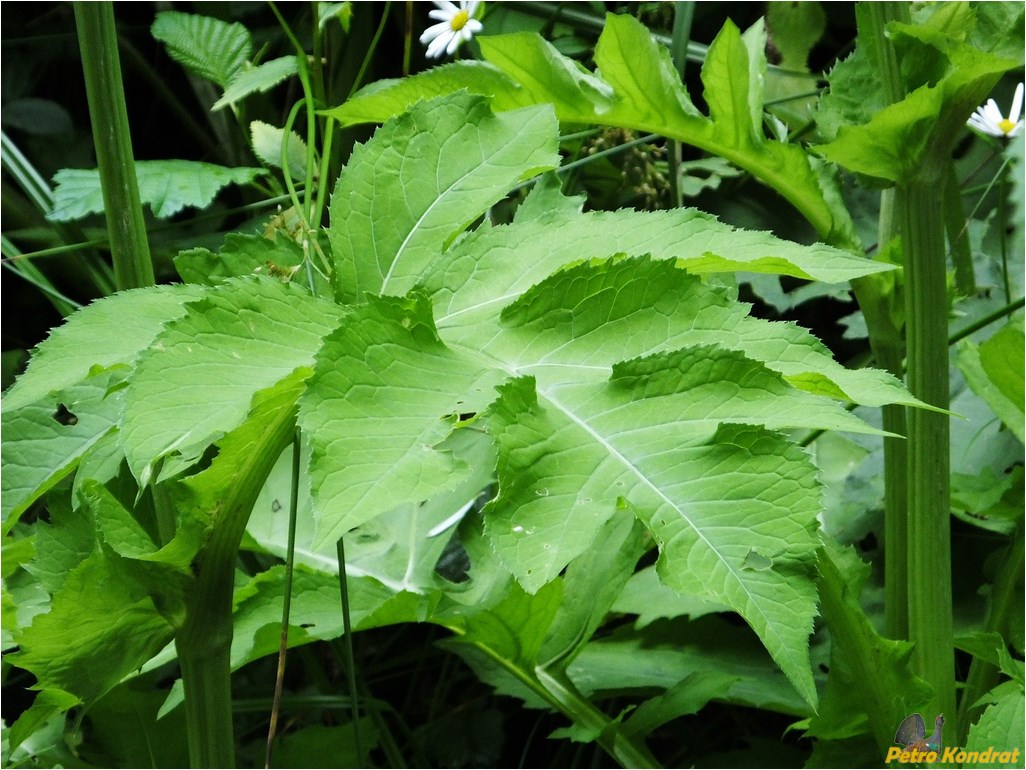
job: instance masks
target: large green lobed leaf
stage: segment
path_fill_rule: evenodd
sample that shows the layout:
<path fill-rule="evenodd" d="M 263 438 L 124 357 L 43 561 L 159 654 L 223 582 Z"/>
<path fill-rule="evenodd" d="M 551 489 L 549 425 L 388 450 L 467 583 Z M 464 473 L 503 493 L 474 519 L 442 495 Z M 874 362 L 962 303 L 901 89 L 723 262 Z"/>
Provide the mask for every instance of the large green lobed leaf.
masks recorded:
<path fill-rule="evenodd" d="M 203 297 L 188 304 L 185 315 L 169 322 L 137 363 L 125 397 L 122 438 L 129 464 L 138 478 L 147 479 L 150 467 L 173 451 L 189 462 L 197 457 L 215 439 L 238 426 L 245 419 L 255 392 L 270 387 L 301 367 L 310 365 L 323 337 L 337 324 L 342 309 L 328 301 L 316 299 L 301 287 L 271 278 L 252 277 L 233 279 L 210 289 Z"/>
<path fill-rule="evenodd" d="M 396 507 L 403 499 L 421 499 L 449 488 L 471 469 L 474 459 L 451 451 L 452 432 L 466 429 L 458 416 L 488 412 L 487 427 L 498 443 L 499 496 L 486 508 L 486 531 L 501 559 L 528 591 L 537 591 L 586 550 L 610 517 L 637 514 L 662 546 L 661 577 L 673 587 L 732 607 L 745 616 L 806 699 L 816 699 L 808 671 L 806 641 L 816 607 L 811 576 L 819 502 L 815 468 L 807 456 L 774 431 L 798 427 L 872 431 L 833 401 L 793 388 L 779 372 L 742 352 L 746 346 L 758 351 L 771 324 L 752 323 L 748 335 L 738 330 L 745 311 L 667 262 L 640 260 L 594 260 L 555 274 L 500 311 L 478 312 L 468 324 L 436 329 L 426 297 L 373 298 L 346 318 L 321 351 L 299 421 L 312 440 L 312 489 L 321 540 L 329 543 L 346 530 Z"/>
<path fill-rule="evenodd" d="M 871 87 L 877 77 L 867 62 L 873 59 L 858 50 L 831 75 L 832 91 L 821 109 L 822 122 L 830 142 L 816 147 L 816 152 L 854 172 L 906 185 L 915 179 L 929 159 L 945 156 L 964 129 L 966 120 L 989 93 L 1004 72 L 1022 66 L 1021 49 L 1017 58 L 1002 57 L 988 50 L 994 47 L 1000 51 L 1005 48 L 993 41 L 980 41 L 982 48 L 966 41 L 966 32 L 977 25 L 977 13 L 986 20 L 992 13 L 964 4 L 947 4 L 924 10 L 934 15 L 919 24 L 890 23 L 887 31 L 902 65 L 907 97 L 879 110 L 879 90 Z M 863 103 L 852 101 L 847 93 L 871 94 Z M 871 50 L 877 41 L 859 39 L 859 46 Z"/>
<path fill-rule="evenodd" d="M 75 568 L 53 599 L 52 609 L 48 613 L 36 616 L 31 626 L 17 636 L 22 651 L 6 659 L 35 674 L 40 687 L 60 689 L 72 693 L 85 701 L 93 700 L 112 688 L 166 645 L 174 635 L 172 625 L 158 610 L 149 592 L 152 587 L 141 583 L 136 572 L 130 569 L 127 562 L 116 556 L 97 551 Z M 168 593 L 174 592 L 173 584 L 167 584 Z"/>
<path fill-rule="evenodd" d="M 107 389 L 121 379 L 122 373 L 100 372 L 84 382 L 56 391 L 34 403 L 17 410 L 5 410 L 2 417 L 3 442 L 2 449 L 3 472 L 0 476 L 2 495 L 3 531 L 7 532 L 35 500 L 75 469 L 82 457 L 116 425 L 120 404 L 117 394 L 107 398 Z"/>
<path fill-rule="evenodd" d="M 37 401 L 52 392 L 83 381 L 94 366 L 105 367 L 132 363 L 141 351 L 145 350 L 167 321 L 185 312 L 185 303 L 200 296 L 203 290 L 198 287 L 177 285 L 131 290 L 98 300 L 76 312 L 67 322 L 53 330 L 45 341 L 36 348 L 26 371 L 3 396 L 3 408 L 5 412 L 23 407 Z"/>
<path fill-rule="evenodd" d="M 520 181 L 557 165 L 555 121 L 550 109 L 535 106 L 520 113 L 495 115 L 482 97 L 459 94 L 450 99 L 419 104 L 378 130 L 373 143 L 357 147 L 333 194 L 330 213 L 334 226 L 328 231 L 336 266 L 336 297 L 350 302 L 370 293 L 403 294 L 412 288 L 428 265 L 450 241 Z"/>

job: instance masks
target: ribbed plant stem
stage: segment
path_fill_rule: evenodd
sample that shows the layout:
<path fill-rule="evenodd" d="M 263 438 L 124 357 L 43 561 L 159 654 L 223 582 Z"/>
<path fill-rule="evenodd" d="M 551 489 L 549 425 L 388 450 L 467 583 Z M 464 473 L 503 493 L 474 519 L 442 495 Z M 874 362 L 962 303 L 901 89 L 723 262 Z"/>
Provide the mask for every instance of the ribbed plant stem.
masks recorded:
<path fill-rule="evenodd" d="M 231 768 L 235 766 L 230 673 L 230 653 L 232 637 L 232 605 L 236 564 L 239 546 L 251 510 L 266 479 L 278 457 L 293 438 L 295 414 L 286 411 L 279 414 L 267 428 L 259 443 L 252 451 L 245 467 L 241 469 L 214 515 L 216 519 L 208 541 L 194 567 L 196 576 L 186 609 L 186 620 L 175 641 L 183 680 L 190 760 L 193 768 Z"/>
<path fill-rule="evenodd" d="M 950 524 L 950 452 L 949 415 L 922 409 L 908 410 L 908 525 L 907 538 L 909 637 L 915 644 L 914 657 L 916 672 L 934 687 L 936 708 L 950 717 L 955 711 L 952 611 Z M 899 213 L 905 266 L 908 387 L 912 395 L 926 403 L 946 410 L 949 405 L 949 368 L 947 338 L 947 302 L 943 207 L 943 164 L 934 169 L 926 165 L 913 182 L 899 189 L 896 204 Z"/>
<path fill-rule="evenodd" d="M 112 2 L 75 2 L 74 7 L 92 129 L 100 177 L 116 283 L 118 290 L 154 285 L 155 281 L 138 189 L 119 58 Z"/>
<path fill-rule="evenodd" d="M 908 444 L 904 437 L 907 431 L 905 407 L 885 404 L 882 408 L 882 428 L 902 438 L 884 437 L 885 585 L 885 605 L 886 633 L 890 638 L 901 639 L 908 637 L 907 570 L 907 482 Z M 895 323 L 892 311 L 895 299 L 893 292 L 883 289 L 877 279 L 871 276 L 852 283 L 867 322 L 870 344 L 878 365 L 900 379 L 903 373 L 904 347 L 900 329 Z M 896 52 L 886 33 L 886 25 L 892 21 L 907 22 L 909 18 L 908 2 L 879 2 L 861 4 L 858 9 L 858 23 L 880 76 L 887 103 L 896 103 L 905 97 L 905 91 Z M 878 233 L 879 249 L 887 249 L 897 231 L 895 204 L 896 192 L 892 187 L 881 193 Z"/>

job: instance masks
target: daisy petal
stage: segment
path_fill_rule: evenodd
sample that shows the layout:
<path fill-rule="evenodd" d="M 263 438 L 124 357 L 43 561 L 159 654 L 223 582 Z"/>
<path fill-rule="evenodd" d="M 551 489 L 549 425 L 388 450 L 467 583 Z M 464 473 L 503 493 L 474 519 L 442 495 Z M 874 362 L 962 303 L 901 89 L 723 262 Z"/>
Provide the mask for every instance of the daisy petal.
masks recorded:
<path fill-rule="evenodd" d="M 437 36 L 430 44 L 426 52 L 427 58 L 439 58 L 443 53 L 454 37 L 451 30 Z"/>
<path fill-rule="evenodd" d="M 1020 117 L 1023 104 L 1024 90 L 1024 83 L 1020 82 L 1017 86 L 1014 95 L 1008 117 L 1009 120 L 1014 123 L 1018 121 Z"/>
<path fill-rule="evenodd" d="M 426 29 L 419 39 L 420 42 L 425 45 L 446 33 L 452 31 L 447 21 L 446 23 L 436 24 Z"/>

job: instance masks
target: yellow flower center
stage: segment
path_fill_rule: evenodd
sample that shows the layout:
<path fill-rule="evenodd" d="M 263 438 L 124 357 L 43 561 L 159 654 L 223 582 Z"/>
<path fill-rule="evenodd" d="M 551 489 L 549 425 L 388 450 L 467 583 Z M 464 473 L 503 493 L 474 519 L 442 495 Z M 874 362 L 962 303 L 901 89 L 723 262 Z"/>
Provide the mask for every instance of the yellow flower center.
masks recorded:
<path fill-rule="evenodd" d="M 451 29 L 457 32 L 463 29 L 469 20 L 469 15 L 468 11 L 464 9 L 456 13 L 452 18 L 450 22 Z"/>
<path fill-rule="evenodd" d="M 1016 124 L 1006 118 L 1001 120 L 998 124 L 998 128 L 1007 136 L 1014 129 Z"/>

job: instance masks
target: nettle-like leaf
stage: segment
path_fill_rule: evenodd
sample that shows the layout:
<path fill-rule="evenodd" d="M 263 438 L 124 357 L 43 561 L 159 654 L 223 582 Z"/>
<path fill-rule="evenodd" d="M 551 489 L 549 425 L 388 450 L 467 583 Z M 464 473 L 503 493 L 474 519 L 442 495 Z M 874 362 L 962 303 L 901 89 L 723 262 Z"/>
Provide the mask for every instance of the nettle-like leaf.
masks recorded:
<path fill-rule="evenodd" d="M 265 92 L 290 76 L 298 73 L 298 62 L 296 56 L 292 55 L 274 59 L 255 66 L 244 66 L 232 76 L 223 96 L 211 107 L 212 112 L 234 103 L 255 92 Z"/>
<path fill-rule="evenodd" d="M 166 45 L 170 55 L 193 73 L 226 88 L 252 55 L 252 39 L 247 29 L 240 23 L 228 23 L 212 17 L 173 11 L 163 11 L 158 14 L 151 28 L 151 34 Z"/>
<path fill-rule="evenodd" d="M 966 752 L 979 752 L 978 757 L 990 750 L 992 758 L 989 762 L 974 763 L 971 758 L 967 765 L 973 767 L 1013 767 L 1018 765 L 1021 753 L 1014 753 L 1009 747 L 1021 747 L 1026 737 L 1026 731 L 1023 727 L 1025 713 L 1023 688 L 1021 683 L 1006 681 L 1005 686 L 997 688 L 988 695 L 992 701 L 980 718 L 970 729 L 965 749 Z M 1000 751 L 994 751 L 995 747 L 999 747 Z"/>
<path fill-rule="evenodd" d="M 231 168 L 203 162 L 180 160 L 157 160 L 153 161 L 136 161 L 135 166 L 141 202 L 149 205 L 157 218 L 169 218 L 188 206 L 202 209 L 209 205 L 222 188 L 230 184 L 247 184 L 267 171 L 259 168 L 241 167 Z M 47 217 L 50 221 L 64 222 L 103 212 L 104 206 L 98 169 L 62 169 L 55 174 L 54 207 Z"/>
<path fill-rule="evenodd" d="M 409 78 L 372 84 L 329 113 L 344 125 L 381 121 L 400 113 L 420 99 L 465 89 L 473 93 L 492 96 L 495 110 L 515 109 L 530 104 L 552 103 L 562 122 L 622 126 L 658 133 L 730 160 L 779 192 L 807 218 L 823 239 L 842 245 L 855 244 L 854 230 L 842 207 L 830 206 L 830 198 L 801 147 L 766 139 L 762 127 L 762 94 L 757 75 L 766 68 L 763 47 L 746 45 L 738 29 L 729 20 L 711 46 L 701 72 L 710 115 L 702 115 L 683 86 L 667 52 L 635 18 L 610 14 L 595 49 L 596 72 L 591 74 L 538 35 L 529 32 L 479 38 L 484 62 L 469 61 L 452 63 Z"/>
<path fill-rule="evenodd" d="M 250 127 L 252 147 L 258 158 L 267 165 L 288 170 L 292 179 L 300 179 L 306 174 L 307 144 L 294 132 L 289 132 L 286 141 L 286 148 L 284 154 L 282 146 L 285 131 L 260 121 L 252 121 Z"/>
<path fill-rule="evenodd" d="M 273 229 L 267 237 L 237 233 L 228 234 L 219 252 L 215 253 L 206 248 L 198 247 L 180 252 L 174 259 L 175 266 L 182 279 L 188 283 L 215 285 L 229 278 L 251 275 L 293 274 L 303 262 L 303 253 L 299 244 L 279 231 Z M 317 287 L 326 290 L 330 288 L 325 284 Z"/>
<path fill-rule="evenodd" d="M 1021 443 L 1024 439 L 1024 401 L 1023 354 L 1024 338 L 1021 319 L 1001 329 L 991 337 L 978 345 L 967 340 L 960 342 L 957 351 L 956 362 L 970 386 L 994 411 Z"/>
<path fill-rule="evenodd" d="M 97 551 L 79 564 L 54 596 L 51 611 L 34 618 L 31 626 L 17 636 L 22 651 L 6 659 L 35 674 L 41 688 L 65 690 L 84 700 L 96 699 L 150 658 L 169 642 L 173 635 L 172 625 L 158 610 L 153 597 L 154 586 L 141 580 L 129 562 L 109 553 Z M 173 581 L 168 581 L 167 590 L 173 591 Z"/>

